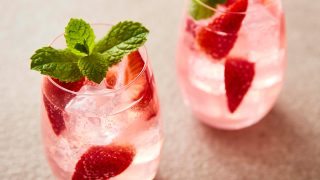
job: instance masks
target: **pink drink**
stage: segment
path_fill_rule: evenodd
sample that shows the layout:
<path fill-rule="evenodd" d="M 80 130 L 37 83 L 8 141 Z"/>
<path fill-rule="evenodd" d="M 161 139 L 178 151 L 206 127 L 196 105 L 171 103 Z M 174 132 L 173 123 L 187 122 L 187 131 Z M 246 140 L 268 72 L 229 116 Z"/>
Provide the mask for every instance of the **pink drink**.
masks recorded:
<path fill-rule="evenodd" d="M 213 17 L 204 20 L 196 21 L 187 13 L 180 38 L 179 47 L 177 54 L 177 71 L 182 92 L 186 103 L 192 110 L 195 116 L 205 123 L 211 126 L 224 129 L 240 129 L 251 125 L 257 122 L 265 116 L 273 106 L 279 94 L 283 84 L 284 72 L 286 64 L 286 54 L 284 16 L 282 10 L 281 4 L 279 0 L 249 0 L 248 7 L 244 18 L 233 47 L 227 55 L 221 59 L 216 59 L 203 52 L 197 41 L 197 37 L 199 30 L 220 16 L 226 14 L 226 7 L 222 6 L 218 6 L 216 10 L 212 9 L 215 13 Z M 251 85 L 237 109 L 232 113 L 228 107 L 228 102 L 226 94 L 225 79 L 225 62 L 231 58 L 245 59 L 250 63 L 254 64 L 255 72 Z M 225 32 L 214 32 L 218 36 L 226 36 Z M 241 13 L 234 13 L 234 16 L 240 16 Z"/>
<path fill-rule="evenodd" d="M 43 78 L 42 94 L 43 92 L 42 119 L 42 132 L 47 158 L 55 176 L 58 180 L 81 179 L 74 176 L 76 167 L 84 157 L 91 161 L 82 164 L 88 163 L 87 168 L 103 161 L 104 165 L 109 163 L 101 160 L 102 154 L 110 156 L 112 164 L 107 167 L 112 170 L 122 168 L 123 164 L 130 160 L 130 165 L 124 169 L 121 173 L 111 178 L 115 180 L 150 180 L 154 178 L 158 168 L 160 152 L 163 140 L 163 135 L 160 117 L 159 107 L 159 103 L 151 67 L 148 61 L 146 50 L 141 47 L 140 52 L 143 59 L 143 67 L 140 73 L 129 82 L 125 82 L 125 72 L 129 63 L 128 56 L 117 65 L 117 79 L 104 79 L 99 86 L 87 81 L 74 92 L 66 89 L 62 87 L 51 79 L 47 77 Z M 101 25 L 94 26 L 97 35 L 103 35 L 109 28 L 109 26 Z M 61 48 L 65 46 L 63 37 L 59 37 L 53 44 L 56 48 Z M 115 83 L 113 89 L 106 88 L 106 83 L 113 80 Z M 91 156 L 93 149 L 98 147 L 103 150 Z M 115 167 L 111 167 L 114 163 Z"/>

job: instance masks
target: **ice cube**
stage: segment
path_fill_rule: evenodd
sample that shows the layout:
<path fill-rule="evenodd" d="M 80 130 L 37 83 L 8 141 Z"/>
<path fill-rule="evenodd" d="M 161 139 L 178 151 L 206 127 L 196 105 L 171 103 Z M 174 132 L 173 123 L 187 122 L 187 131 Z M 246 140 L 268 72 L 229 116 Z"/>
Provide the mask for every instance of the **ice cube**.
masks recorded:
<path fill-rule="evenodd" d="M 243 23 L 243 27 L 239 34 L 246 34 L 248 46 L 250 50 L 249 60 L 255 62 L 266 59 L 270 56 L 269 52 L 279 48 L 280 38 L 279 33 L 280 35 L 280 27 L 279 22 L 280 20 L 276 18 L 277 17 L 270 12 L 264 5 L 258 2 L 250 3 Z"/>
<path fill-rule="evenodd" d="M 78 92 L 81 93 L 74 97 L 67 105 L 65 109 L 68 114 L 77 114 L 79 113 L 86 117 L 99 117 L 104 116 L 113 112 L 119 103 L 119 98 L 118 94 L 114 93 L 107 93 L 111 90 L 106 89 L 106 87 L 101 85 L 95 86 L 86 85 L 81 88 L 82 89 Z"/>
<path fill-rule="evenodd" d="M 74 167 L 74 162 L 76 162 L 76 154 L 77 150 L 74 146 L 69 143 L 67 139 L 63 138 L 59 138 L 54 146 L 49 147 L 49 150 L 50 156 L 59 167 L 60 168 L 67 172 L 72 170 Z"/>
<path fill-rule="evenodd" d="M 73 102 L 68 104 L 66 108 L 67 116 L 65 119 L 65 122 L 67 130 L 68 138 L 74 141 L 80 141 L 85 144 L 99 144 L 104 145 L 112 142 L 119 134 L 122 131 L 131 124 L 132 118 L 128 118 L 128 111 L 124 111 L 120 113 L 112 114 L 105 112 L 108 108 L 112 109 L 110 101 L 105 101 L 100 98 L 95 96 L 87 97 L 78 97 L 82 95 L 77 95 L 79 96 L 74 97 Z M 98 102 L 102 100 L 104 102 Z"/>
<path fill-rule="evenodd" d="M 206 92 L 216 94 L 221 94 L 225 92 L 224 87 L 224 83 L 220 83 L 224 81 L 224 66 L 223 64 L 219 62 L 214 62 L 207 59 L 209 58 L 202 55 L 197 56 L 199 57 L 192 57 L 189 62 L 189 68 L 191 69 L 188 71 L 193 73 L 190 75 L 190 79 L 192 83 L 192 84 Z"/>

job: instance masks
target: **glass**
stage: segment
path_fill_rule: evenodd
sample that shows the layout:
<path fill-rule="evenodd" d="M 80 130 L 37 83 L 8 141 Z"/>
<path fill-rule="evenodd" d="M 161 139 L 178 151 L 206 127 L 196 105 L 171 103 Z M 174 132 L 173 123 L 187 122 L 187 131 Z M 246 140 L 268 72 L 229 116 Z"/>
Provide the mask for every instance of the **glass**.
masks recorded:
<path fill-rule="evenodd" d="M 117 67 L 118 79 L 109 79 L 105 80 L 99 85 L 95 85 L 86 80 L 83 86 L 77 87 L 77 82 L 71 85 L 80 91 L 76 92 L 65 88 L 69 85 L 64 86 L 49 77 L 44 77 L 42 85 L 42 94 L 43 98 L 42 109 L 42 134 L 47 158 L 54 174 L 59 179 L 64 180 L 71 179 L 76 180 L 84 178 L 77 178 L 75 174 L 80 168 L 81 164 L 86 165 L 83 169 L 91 171 L 92 176 L 101 173 L 105 175 L 106 179 L 123 180 L 132 179 L 130 180 L 154 179 L 158 166 L 160 153 L 163 142 L 163 136 L 159 108 L 159 103 L 155 84 L 150 64 L 148 60 L 146 49 L 144 47 L 139 50 L 144 62 L 144 66 L 139 74 L 131 81 L 125 85 L 118 83 L 114 89 L 106 89 L 107 84 L 113 81 L 114 85 L 123 75 L 120 70 L 128 63 L 128 57 L 124 58 L 117 66 L 112 67 L 111 72 Z M 100 24 L 92 25 L 98 39 L 102 37 L 108 31 L 111 26 Z M 52 44 L 56 48 L 66 48 L 65 41 L 61 34 Z M 107 160 L 102 158 L 103 155 L 108 156 Z M 138 95 L 132 100 L 132 94 Z M 119 174 L 114 176 L 115 172 Z M 137 92 L 137 89 L 142 90 Z"/>
<path fill-rule="evenodd" d="M 190 16 L 187 10 L 181 32 L 179 41 L 176 61 L 177 71 L 180 86 L 185 102 L 191 109 L 194 115 L 203 122 L 213 127 L 224 129 L 240 129 L 255 124 L 265 116 L 273 106 L 282 88 L 286 63 L 286 47 L 284 14 L 280 0 L 249 0 L 246 12 L 230 12 L 231 6 L 220 5 L 215 8 L 211 8 L 199 0 L 187 0 L 189 7 L 191 2 L 196 3 L 203 8 L 212 12 L 214 15 L 208 19 L 200 20 L 196 20 Z M 232 102 L 231 98 L 241 98 L 241 92 L 235 88 L 236 94 L 229 91 L 227 96 L 227 87 L 231 89 L 239 83 L 248 81 L 253 78 L 251 85 L 238 106 Z M 245 67 L 250 66 L 249 70 L 243 70 L 243 67 L 239 74 L 234 68 L 240 68 L 241 63 L 246 63 Z M 244 18 L 240 24 L 240 28 L 238 32 L 231 30 L 236 28 L 238 20 Z M 227 21 L 225 24 L 221 25 L 222 20 Z M 232 44 L 232 48 L 228 50 L 229 44 Z M 207 48 L 202 48 L 204 43 Z M 227 28 L 220 28 L 225 25 Z M 220 22 L 220 27 L 216 25 Z M 242 83 L 248 87 L 248 84 Z"/>

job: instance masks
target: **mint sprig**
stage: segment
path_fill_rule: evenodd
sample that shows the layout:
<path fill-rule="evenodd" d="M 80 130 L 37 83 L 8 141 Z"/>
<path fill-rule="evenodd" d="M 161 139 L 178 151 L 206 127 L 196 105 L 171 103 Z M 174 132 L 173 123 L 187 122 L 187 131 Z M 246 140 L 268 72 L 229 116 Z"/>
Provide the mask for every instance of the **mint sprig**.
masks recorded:
<path fill-rule="evenodd" d="M 214 15 L 215 12 L 213 10 L 209 9 L 198 2 L 199 1 L 200 1 L 205 4 L 209 6 L 209 7 L 216 8 L 216 7 L 218 4 L 222 4 L 226 3 L 227 0 L 191 0 L 191 4 L 189 9 L 189 13 L 195 20 L 199 20 L 208 18 Z"/>
<path fill-rule="evenodd" d="M 66 40 L 67 46 L 72 52 L 77 53 L 84 53 L 90 55 L 94 47 L 95 36 L 93 30 L 90 25 L 83 20 L 81 19 L 75 19 L 71 18 L 65 30 L 65 34 L 64 35 Z"/>
<path fill-rule="evenodd" d="M 95 42 L 95 35 L 90 25 L 81 19 L 71 19 L 66 28 L 65 29 L 65 37 L 67 45 L 67 48 L 63 50 L 58 50 L 51 47 L 44 47 L 37 50 L 31 58 L 31 69 L 38 71 L 42 74 L 56 78 L 63 82 L 73 82 L 77 81 L 85 76 L 90 80 L 95 82 L 100 83 L 106 75 L 108 68 L 117 63 L 120 62 L 123 57 L 136 50 L 144 44 L 149 31 L 144 26 L 137 22 L 127 21 L 121 22 L 111 28 L 105 37 L 96 43 Z"/>

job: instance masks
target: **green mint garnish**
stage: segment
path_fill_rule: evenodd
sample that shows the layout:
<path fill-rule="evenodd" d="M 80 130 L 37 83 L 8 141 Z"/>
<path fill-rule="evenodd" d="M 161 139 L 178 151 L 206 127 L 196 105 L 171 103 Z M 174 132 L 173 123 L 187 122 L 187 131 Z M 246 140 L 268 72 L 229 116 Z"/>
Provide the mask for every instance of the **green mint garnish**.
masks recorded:
<path fill-rule="evenodd" d="M 128 22 L 121 22 L 116 25 L 112 27 L 108 34 L 96 44 L 95 49 L 95 51 L 102 53 L 106 52 L 110 52 L 110 53 L 118 51 L 126 52 L 127 51 L 131 51 L 132 48 L 136 48 L 140 47 L 141 43 L 144 43 L 146 40 L 146 35 L 150 32 L 144 27 L 140 25 L 142 24 L 135 22 L 130 22 L 126 21 Z"/>
<path fill-rule="evenodd" d="M 81 19 L 71 19 L 66 28 L 65 29 L 65 37 L 67 44 L 67 48 L 63 50 L 58 50 L 51 47 L 44 47 L 37 50 L 31 58 L 31 69 L 42 72 L 40 74 L 48 75 L 54 78 L 56 78 L 63 82 L 73 82 L 77 81 L 85 76 L 90 80 L 99 83 L 103 80 L 109 67 L 120 62 L 123 57 L 136 50 L 144 44 L 149 31 L 143 26 L 140 23 L 128 21 L 121 22 L 111 28 L 111 29 L 105 37 L 96 43 L 95 42 L 95 35 L 90 25 Z"/>
<path fill-rule="evenodd" d="M 109 60 L 112 64 L 114 64 L 118 63 L 121 58 L 133 51 L 137 50 L 142 44 L 144 44 L 147 39 L 146 38 L 149 32 L 146 28 L 139 23 L 126 21 L 127 22 L 121 22 L 111 28 L 111 29 L 107 35 L 99 41 L 97 43 L 94 49 L 94 53 L 95 52 L 103 53 Z"/>
<path fill-rule="evenodd" d="M 109 59 L 101 54 L 99 53 L 94 53 L 94 54 L 84 57 L 79 60 L 78 65 L 81 70 L 81 73 L 86 76 L 92 81 L 97 82 L 95 83 L 100 83 L 106 75 L 106 70 L 107 72 L 108 67 L 110 67 Z"/>
<path fill-rule="evenodd" d="M 226 3 L 226 0 L 191 0 L 191 4 L 190 6 L 189 13 L 195 20 L 199 20 L 208 18 L 214 15 L 214 11 L 210 9 L 209 9 L 198 2 L 196 1 L 200 1 L 209 6 L 215 9 L 218 4 L 222 4 Z"/>
<path fill-rule="evenodd" d="M 71 52 L 67 50 L 57 50 L 51 47 L 44 47 L 42 48 L 37 50 L 33 56 L 30 58 L 32 59 L 31 64 L 31 69 L 42 72 L 41 73 L 41 74 L 50 75 L 50 76 L 58 79 L 65 82 L 73 82 L 78 80 L 82 78 L 83 76 L 77 64 L 78 64 L 79 57 Z"/>
<path fill-rule="evenodd" d="M 67 46 L 72 52 L 76 53 L 80 53 L 91 54 L 94 47 L 95 36 L 93 30 L 89 24 L 84 21 L 80 19 L 70 19 L 69 23 L 65 29 L 65 33 L 64 35 L 66 40 Z"/>

